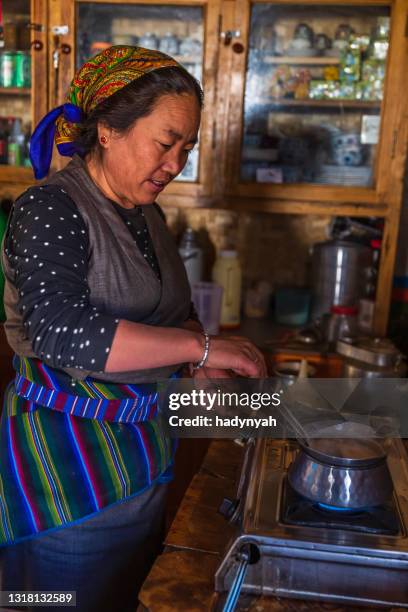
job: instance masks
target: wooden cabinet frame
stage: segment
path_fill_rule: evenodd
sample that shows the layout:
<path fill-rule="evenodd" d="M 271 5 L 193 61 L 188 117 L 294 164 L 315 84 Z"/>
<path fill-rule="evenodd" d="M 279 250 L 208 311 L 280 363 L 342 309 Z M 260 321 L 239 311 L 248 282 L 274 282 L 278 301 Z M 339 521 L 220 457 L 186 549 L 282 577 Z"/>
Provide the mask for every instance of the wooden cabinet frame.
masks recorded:
<path fill-rule="evenodd" d="M 61 55 L 57 88 L 55 84 L 55 75 L 51 78 L 50 91 L 58 91 L 58 104 L 62 103 L 75 69 L 76 11 L 76 5 L 90 1 L 95 4 L 107 4 L 136 5 L 151 4 L 175 6 L 191 6 L 202 7 L 204 24 L 204 48 L 203 81 L 205 92 L 205 103 L 202 118 L 200 134 L 199 179 L 196 183 L 178 181 L 170 184 L 163 195 L 158 199 L 162 203 L 170 203 L 185 206 L 203 205 L 208 204 L 212 189 L 213 178 L 214 120 L 214 111 L 216 100 L 216 83 L 218 59 L 219 0 L 211 0 L 207 2 L 199 0 L 79 0 L 50 0 L 51 25 L 60 23 L 69 25 L 69 34 L 63 37 L 63 42 L 70 45 L 72 52 L 68 55 Z M 50 107 L 56 106 L 55 101 L 50 100 Z"/>
<path fill-rule="evenodd" d="M 378 5 L 391 6 L 391 36 L 382 113 L 380 142 L 377 155 L 376 180 L 375 188 L 336 187 L 303 184 L 291 185 L 246 184 L 239 182 L 240 154 L 243 125 L 243 109 L 251 1 L 246 0 L 92 0 L 98 4 L 155 4 L 203 7 L 205 39 L 203 74 L 205 101 L 201 131 L 199 178 L 197 183 L 173 182 L 159 198 L 160 203 L 176 206 L 216 206 L 242 211 L 257 211 L 290 214 L 309 214 L 347 216 L 375 216 L 384 218 L 384 237 L 380 263 L 375 315 L 375 331 L 381 335 L 386 333 L 390 301 L 408 144 L 408 105 L 406 101 L 405 82 L 408 71 L 408 0 L 306 0 L 309 5 L 347 5 L 351 6 Z M 45 45 L 41 51 L 33 53 L 32 117 L 34 125 L 50 109 L 63 102 L 75 69 L 75 25 L 76 5 L 89 0 L 31 0 L 31 21 L 44 25 L 43 31 L 32 31 L 31 40 L 40 40 Z M 31 169 L 0 166 L 0 184 L 3 193 L 16 196 L 34 180 Z M 63 43 L 70 46 L 70 54 L 60 54 L 58 73 L 53 66 L 53 51 Z M 230 30 L 241 34 L 227 46 L 221 33 Z M 52 26 L 67 25 L 69 29 L 66 35 L 55 37 Z M 232 46 L 236 41 L 242 44 L 244 53 L 235 53 Z M 297 5 L 297 0 L 277 0 L 276 4 Z M 62 167 L 66 161 L 60 157 L 55 167 Z M 261 4 L 271 0 L 255 0 Z"/>
<path fill-rule="evenodd" d="M 219 73 L 219 115 L 221 122 L 217 144 L 217 158 L 222 160 L 224 171 L 219 178 L 218 189 L 222 197 L 223 204 L 235 210 L 257 211 L 292 214 L 327 214 L 339 216 L 375 216 L 384 218 L 384 236 L 378 280 L 375 315 L 375 331 L 379 334 L 385 334 L 388 320 L 400 211 L 403 194 L 403 182 L 407 156 L 408 134 L 408 107 L 403 89 L 408 67 L 408 40 L 407 36 L 408 12 L 408 0 L 308 0 L 307 5 L 391 6 L 391 34 L 384 94 L 381 111 L 382 115 L 381 130 L 376 163 L 376 179 L 375 188 L 327 186 L 300 184 L 276 185 L 239 182 L 246 70 L 250 31 L 251 0 L 225 0 L 223 4 L 222 31 L 240 32 L 240 36 L 232 41 L 243 44 L 244 53 L 234 53 L 232 45 L 224 46 L 220 49 L 220 64 L 223 68 Z M 276 4 L 298 5 L 297 0 L 277 0 Z M 274 4 L 269 0 L 257 0 L 253 4 L 263 3 Z"/>
<path fill-rule="evenodd" d="M 48 46 L 47 41 L 48 21 L 47 0 L 30 0 L 30 8 L 31 22 L 41 26 L 41 30 L 31 29 L 30 42 L 39 41 L 43 44 L 42 49 L 36 50 L 32 46 L 32 67 L 31 71 L 32 79 L 31 113 L 32 121 L 32 125 L 35 126 L 47 111 L 48 61 Z M 0 165 L 0 183 L 3 189 L 15 197 L 22 191 L 21 184 L 32 184 L 34 180 L 34 176 L 31 168 L 7 166 L 8 165 Z"/>

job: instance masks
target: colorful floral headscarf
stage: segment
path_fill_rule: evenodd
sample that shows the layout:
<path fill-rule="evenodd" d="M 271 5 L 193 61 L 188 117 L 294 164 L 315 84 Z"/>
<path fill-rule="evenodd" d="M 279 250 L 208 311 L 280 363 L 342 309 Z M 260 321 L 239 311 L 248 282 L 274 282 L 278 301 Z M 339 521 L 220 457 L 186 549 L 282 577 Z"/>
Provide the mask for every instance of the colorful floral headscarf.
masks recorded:
<path fill-rule="evenodd" d="M 66 103 L 52 110 L 40 121 L 31 138 L 30 149 L 30 157 L 36 179 L 44 178 L 48 174 L 51 163 L 54 138 L 58 151 L 62 155 L 71 156 L 75 153 L 81 153 L 76 145 L 80 124 L 95 108 L 98 104 L 138 78 L 151 71 L 167 67 L 180 66 L 174 59 L 160 52 L 139 47 L 127 46 L 113 46 L 99 53 L 86 62 L 76 73 L 71 83 Z"/>

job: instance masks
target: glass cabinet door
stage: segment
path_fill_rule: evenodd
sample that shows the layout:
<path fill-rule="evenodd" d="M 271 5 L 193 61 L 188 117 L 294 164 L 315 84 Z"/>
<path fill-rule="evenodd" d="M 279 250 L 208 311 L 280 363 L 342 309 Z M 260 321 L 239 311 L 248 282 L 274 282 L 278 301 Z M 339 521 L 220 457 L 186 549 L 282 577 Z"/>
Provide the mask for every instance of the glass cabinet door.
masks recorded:
<path fill-rule="evenodd" d="M 147 48 L 157 49 L 175 58 L 201 82 L 203 75 L 204 41 L 203 6 L 144 4 L 130 4 L 82 2 L 76 4 L 76 67 L 80 66 L 91 56 L 112 45 L 137 45 Z M 187 182 L 197 182 L 199 178 L 199 143 L 192 152 L 183 171 L 175 180 Z"/>
<path fill-rule="evenodd" d="M 288 183 L 351 187 L 375 187 L 376 161 L 380 130 L 382 101 L 386 74 L 390 27 L 390 9 L 384 5 L 305 5 L 260 3 L 251 5 L 249 44 L 244 93 L 243 126 L 239 170 L 241 183 Z"/>
<path fill-rule="evenodd" d="M 29 153 L 29 141 L 33 122 L 31 97 L 32 91 L 32 57 L 36 51 L 31 52 L 30 35 L 31 14 L 30 9 L 30 0 L 17 0 L 2 3 L 3 10 L 1 16 L 0 33 L 0 165 L 15 168 L 30 168 Z"/>

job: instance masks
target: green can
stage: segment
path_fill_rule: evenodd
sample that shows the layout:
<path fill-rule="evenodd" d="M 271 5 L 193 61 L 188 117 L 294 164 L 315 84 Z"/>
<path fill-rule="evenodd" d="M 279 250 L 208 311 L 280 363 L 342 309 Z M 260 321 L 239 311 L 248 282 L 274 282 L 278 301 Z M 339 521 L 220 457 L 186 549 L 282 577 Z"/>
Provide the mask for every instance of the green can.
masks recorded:
<path fill-rule="evenodd" d="M 15 60 L 15 53 L 6 51 L 5 51 L 0 54 L 0 87 L 14 87 Z"/>
<path fill-rule="evenodd" d="M 20 51 L 16 51 L 15 54 L 15 62 L 14 83 L 15 87 L 22 88 L 27 88 L 31 87 L 31 57 L 28 52 Z"/>

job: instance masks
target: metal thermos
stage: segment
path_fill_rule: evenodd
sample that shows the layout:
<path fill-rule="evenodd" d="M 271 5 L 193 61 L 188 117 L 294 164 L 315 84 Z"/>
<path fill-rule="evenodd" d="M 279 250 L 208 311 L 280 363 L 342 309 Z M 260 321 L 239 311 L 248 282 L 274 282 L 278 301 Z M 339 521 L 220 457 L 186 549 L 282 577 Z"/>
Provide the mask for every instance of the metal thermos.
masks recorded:
<path fill-rule="evenodd" d="M 185 231 L 182 238 L 179 249 L 179 252 L 184 264 L 190 285 L 201 281 L 203 272 L 203 253 L 197 241 L 196 234 L 189 226 Z"/>
<path fill-rule="evenodd" d="M 315 244 L 313 251 L 313 277 L 312 281 L 313 293 L 312 318 L 316 319 L 329 312 L 332 306 L 355 306 L 361 297 L 365 297 L 366 288 L 367 270 L 372 262 L 372 256 L 370 248 L 360 244 L 337 240 Z"/>

